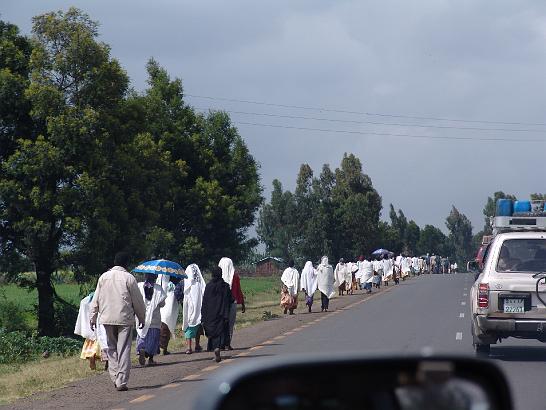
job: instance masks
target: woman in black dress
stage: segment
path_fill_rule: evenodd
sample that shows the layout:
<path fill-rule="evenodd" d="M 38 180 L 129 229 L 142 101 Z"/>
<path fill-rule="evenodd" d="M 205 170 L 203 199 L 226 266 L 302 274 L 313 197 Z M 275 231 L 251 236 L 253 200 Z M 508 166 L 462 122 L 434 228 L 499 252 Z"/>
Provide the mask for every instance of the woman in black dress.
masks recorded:
<path fill-rule="evenodd" d="M 208 351 L 214 351 L 215 356 L 214 361 L 221 362 L 220 349 L 230 344 L 229 335 L 229 315 L 230 307 L 234 301 L 229 285 L 222 279 L 222 270 L 218 267 L 214 267 L 212 274 L 212 280 L 206 285 L 201 309 L 203 327 L 208 340 Z"/>

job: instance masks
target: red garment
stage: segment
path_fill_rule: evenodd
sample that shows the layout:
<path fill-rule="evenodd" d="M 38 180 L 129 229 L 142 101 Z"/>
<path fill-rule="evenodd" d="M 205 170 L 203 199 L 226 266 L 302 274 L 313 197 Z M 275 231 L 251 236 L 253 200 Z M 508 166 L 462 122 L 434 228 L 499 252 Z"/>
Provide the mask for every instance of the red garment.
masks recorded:
<path fill-rule="evenodd" d="M 240 278 L 238 274 L 234 273 L 231 290 L 232 291 L 232 295 L 237 304 L 244 304 L 244 296 L 242 292 L 240 282 Z"/>

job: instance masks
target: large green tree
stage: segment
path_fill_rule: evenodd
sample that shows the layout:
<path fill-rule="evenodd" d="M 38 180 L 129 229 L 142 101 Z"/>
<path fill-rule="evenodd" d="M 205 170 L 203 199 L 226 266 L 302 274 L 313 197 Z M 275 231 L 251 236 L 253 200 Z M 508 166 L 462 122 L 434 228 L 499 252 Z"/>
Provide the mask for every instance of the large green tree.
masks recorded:
<path fill-rule="evenodd" d="M 267 253 L 273 256 L 281 257 L 287 260 L 294 255 L 296 248 L 297 227 L 296 220 L 297 211 L 294 196 L 290 191 L 284 191 L 280 181 L 274 179 L 270 202 L 263 205 L 260 211 L 257 229 L 257 232 L 262 242 L 265 244 Z"/>
<path fill-rule="evenodd" d="M 362 253 L 369 253 L 378 242 L 379 228 L 379 215 L 381 208 L 381 199 L 371 182 L 370 178 L 363 173 L 361 161 L 352 154 L 345 154 L 339 167 L 333 172 L 328 165 L 324 165 L 319 176 L 315 178 L 309 165 L 303 164 L 298 175 L 295 193 L 283 190 L 279 181 L 274 181 L 271 201 L 262 207 L 259 220 L 258 233 L 268 252 L 275 255 L 295 258 L 300 264 L 307 260 L 318 261 L 321 255 L 328 255 L 334 259 L 341 257 L 353 259 Z"/>
<path fill-rule="evenodd" d="M 469 219 L 463 214 L 459 212 L 457 208 L 454 205 L 449 215 L 446 219 L 446 223 L 449 233 L 449 243 L 452 248 L 454 258 L 460 266 L 465 266 L 467 261 L 471 259 L 473 251 L 472 245 L 473 247 L 472 225 Z"/>
<path fill-rule="evenodd" d="M 256 245 L 255 240 L 247 239 L 247 230 L 254 222 L 256 213 L 262 201 L 258 170 L 258 165 L 227 114 L 223 112 L 210 112 L 206 115 L 199 115 L 184 102 L 182 81 L 178 79 L 171 80 L 167 72 L 153 58 L 147 65 L 149 86 L 143 95 L 133 95 L 128 102 L 141 114 L 143 130 L 168 154 L 173 165 L 170 174 L 171 182 L 166 184 L 168 190 L 161 199 L 161 211 L 159 220 L 148 236 L 152 253 L 181 260 L 185 263 L 195 262 L 211 266 L 223 256 L 228 255 L 236 260 L 242 259 L 248 251 Z"/>
<path fill-rule="evenodd" d="M 438 255 L 445 255 L 449 254 L 446 246 L 447 238 L 445 234 L 438 228 L 431 225 L 427 225 L 421 230 L 418 244 L 418 249 L 420 253 L 426 254 L 426 253 Z"/>
<path fill-rule="evenodd" d="M 335 171 L 336 183 L 333 193 L 333 201 L 336 206 L 335 219 L 338 224 L 335 231 L 338 237 L 334 243 L 334 257 L 343 257 L 354 260 L 362 253 L 370 253 L 377 240 L 379 218 L 382 205 L 380 196 L 374 188 L 370 177 L 363 173 L 363 168 L 360 160 L 352 154 L 344 154 L 339 168 Z"/>
<path fill-rule="evenodd" d="M 85 230 L 85 206 L 94 170 L 102 168 L 107 160 L 105 145 L 109 135 L 107 127 L 109 112 L 122 100 L 127 88 L 128 80 L 116 61 L 110 58 L 108 47 L 97 41 L 97 24 L 77 9 L 71 9 L 65 13 L 47 13 L 33 19 L 32 51 L 29 59 L 21 58 L 21 67 L 18 72 L 19 89 L 6 104 L 22 108 L 6 138 L 14 143 L 3 156 L 0 180 L 0 215 L 2 240 L 11 243 L 35 265 L 37 279 L 34 285 L 38 290 L 38 326 L 41 334 L 53 334 L 54 298 L 51 276 L 60 263 L 60 248 L 73 246 L 78 235 Z M 2 60 L 2 71 L 14 71 L 7 60 Z M 26 53 L 23 40 L 11 42 Z M 9 82 L 2 81 L 1 88 L 10 87 Z"/>
<path fill-rule="evenodd" d="M 111 264 L 115 252 L 124 249 L 132 253 L 134 262 L 154 256 L 172 257 L 183 262 L 213 263 L 226 254 L 238 260 L 257 242 L 247 239 L 246 233 L 262 200 L 257 164 L 226 113 L 220 112 L 199 115 L 183 101 L 182 85 L 179 79 L 171 81 L 165 70 L 152 60 L 148 63 L 149 87 L 142 95 L 129 90 L 129 79 L 116 60 L 111 58 L 109 46 L 98 41 L 97 23 L 74 7 L 65 12 L 49 13 L 33 18 L 33 35 L 31 41 L 19 35 L 15 26 L 0 24 L 0 139 L 0 260 L 3 270 L 17 271 L 14 262 L 30 262 L 35 266 L 37 280 L 30 285 L 38 289 L 38 327 L 42 334 L 55 334 L 55 291 L 50 279 L 58 267 L 71 266 L 80 280 L 95 277 Z"/>

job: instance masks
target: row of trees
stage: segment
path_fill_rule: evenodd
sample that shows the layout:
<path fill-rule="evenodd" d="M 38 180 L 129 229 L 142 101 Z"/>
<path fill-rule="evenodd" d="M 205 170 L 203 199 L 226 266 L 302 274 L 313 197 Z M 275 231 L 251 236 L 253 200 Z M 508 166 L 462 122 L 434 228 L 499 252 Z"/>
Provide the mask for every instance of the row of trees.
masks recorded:
<path fill-rule="evenodd" d="M 38 325 L 41 335 L 55 335 L 55 294 L 50 278 L 57 268 L 69 266 L 80 280 L 96 276 L 110 266 L 116 251 L 129 250 L 136 261 L 151 257 L 162 257 L 208 264 L 226 254 L 238 258 L 256 245 L 256 240 L 247 240 L 246 229 L 252 225 L 262 199 L 257 164 L 226 113 L 218 112 L 200 115 L 184 102 L 182 82 L 172 79 L 153 59 L 147 64 L 148 88 L 140 94 L 132 90 L 128 76 L 116 59 L 111 57 L 108 45 L 98 41 L 98 24 L 79 10 L 72 8 L 66 12 L 50 13 L 34 17 L 32 37 L 22 36 L 16 26 L 0 21 L 0 252 L 1 271 L 14 274 L 29 264 L 36 270 L 36 281 L 25 284 L 38 289 Z"/>
<path fill-rule="evenodd" d="M 380 221 L 382 206 L 381 197 L 373 187 L 371 179 L 364 173 L 360 160 L 352 154 L 345 154 L 339 167 L 332 171 L 329 165 L 324 165 L 320 174 L 316 177 L 308 164 L 301 165 L 294 193 L 285 191 L 278 180 L 274 180 L 270 203 L 265 204 L 260 211 L 257 232 L 261 241 L 266 245 L 266 253 L 284 258 L 295 258 L 300 264 L 309 259 L 316 261 L 323 255 L 329 255 L 336 260 L 341 257 L 353 259 L 362 254 L 367 255 L 379 247 L 384 247 L 394 252 L 415 255 L 430 253 L 450 256 L 460 264 L 464 264 L 473 255 L 472 226 L 468 218 L 454 207 L 446 219 L 446 228 L 450 234 L 446 235 L 438 228 L 428 224 L 422 229 L 412 220 L 408 220 L 401 209 L 397 211 L 391 203 L 389 211 L 390 222 Z"/>

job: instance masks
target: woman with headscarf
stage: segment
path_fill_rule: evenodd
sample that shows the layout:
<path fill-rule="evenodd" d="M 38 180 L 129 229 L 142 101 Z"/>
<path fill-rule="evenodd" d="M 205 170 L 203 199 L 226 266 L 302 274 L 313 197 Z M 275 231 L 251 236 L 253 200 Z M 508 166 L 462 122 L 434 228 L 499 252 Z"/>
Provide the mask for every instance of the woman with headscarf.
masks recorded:
<path fill-rule="evenodd" d="M 233 339 L 234 326 L 236 321 L 237 309 L 237 305 L 241 304 L 241 313 L 245 313 L 246 310 L 243 292 L 241 287 L 239 274 L 235 271 L 233 262 L 230 258 L 222 257 L 218 265 L 221 268 L 223 280 L 228 284 L 231 290 L 233 299 L 233 303 L 230 307 L 229 322 L 229 342 L 226 346 L 227 350 L 233 350 L 231 343 Z"/>
<path fill-rule="evenodd" d="M 390 257 L 390 256 L 386 254 L 383 258 L 383 274 L 382 279 L 385 286 L 389 286 L 389 281 L 393 278 L 394 270 L 394 265 L 393 261 Z"/>
<path fill-rule="evenodd" d="M 360 277 L 361 287 L 367 291 L 367 293 L 372 293 L 372 284 L 374 273 L 373 266 L 372 262 L 363 256 L 359 258 L 361 259 L 359 267 L 362 272 Z"/>
<path fill-rule="evenodd" d="M 317 271 L 315 270 L 311 261 L 307 261 L 301 274 L 300 288 L 305 294 L 306 299 L 306 303 L 309 313 L 311 313 L 314 295 L 318 287 Z"/>
<path fill-rule="evenodd" d="M 318 288 L 321 293 L 321 312 L 328 311 L 329 305 L 329 299 L 335 295 L 334 284 L 335 283 L 334 274 L 332 266 L 328 262 L 328 256 L 323 256 L 317 270 Z"/>
<path fill-rule="evenodd" d="M 160 347 L 164 355 L 169 355 L 168 346 L 170 339 L 176 337 L 175 332 L 180 306 L 180 302 L 177 298 L 175 290 L 177 285 L 184 279 L 177 277 L 165 275 L 159 275 L 159 284 L 167 295 L 165 302 L 165 306 L 160 309 L 161 316 L 160 343 Z"/>
<path fill-rule="evenodd" d="M 337 282 L 339 295 L 340 296 L 344 295 L 344 292 L 346 289 L 348 294 L 349 289 L 346 282 L 347 276 L 347 267 L 343 258 L 340 258 L 339 262 L 336 266 L 334 273 L 335 281 Z"/>
<path fill-rule="evenodd" d="M 187 347 L 186 354 L 192 354 L 192 339 L 195 339 L 195 351 L 198 352 L 202 351 L 199 341 L 202 330 L 201 321 L 201 311 L 204 291 L 206 285 L 199 268 L 197 264 L 191 264 L 186 268 L 185 273 L 187 277 L 184 282 L 183 320 L 183 329 L 187 343 Z"/>
<path fill-rule="evenodd" d="M 165 305 L 165 300 L 167 296 L 160 285 L 156 284 L 157 275 L 151 274 L 146 274 L 144 282 L 138 283 L 138 287 L 144 300 L 146 310 L 144 323 L 142 327 L 137 317 L 136 319 L 137 325 L 137 346 L 136 348 L 140 365 L 144 366 L 146 364 L 145 359 L 148 358 L 148 365 L 156 364 L 152 358 L 160 352 L 160 340 L 161 318 L 160 308 Z"/>
<path fill-rule="evenodd" d="M 80 357 L 82 359 L 87 359 L 91 370 L 96 370 L 96 361 L 97 359 L 105 363 L 105 371 L 108 367 L 108 347 L 105 328 L 99 321 L 93 330 L 91 330 L 90 323 L 90 316 L 91 304 L 95 292 L 92 293 L 80 301 L 80 307 L 75 327 L 74 333 L 81 336 L 85 339 Z"/>
<path fill-rule="evenodd" d="M 281 291 L 281 305 L 284 309 L 284 314 L 287 314 L 288 311 L 290 315 L 294 315 L 294 309 L 297 308 L 298 300 L 297 301 L 298 291 L 299 275 L 298 271 L 294 267 L 294 260 L 291 259 L 288 263 L 288 267 L 284 271 L 281 277 L 282 286 Z"/>
<path fill-rule="evenodd" d="M 201 318 L 205 334 L 208 339 L 207 351 L 214 351 L 216 362 L 221 362 L 220 349 L 230 344 L 229 335 L 229 320 L 230 308 L 233 304 L 234 300 L 229 285 L 222 279 L 222 271 L 220 267 L 215 267 L 212 272 L 212 280 L 206 285 L 201 308 Z"/>

